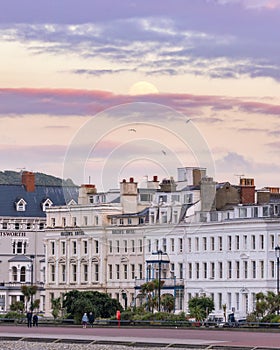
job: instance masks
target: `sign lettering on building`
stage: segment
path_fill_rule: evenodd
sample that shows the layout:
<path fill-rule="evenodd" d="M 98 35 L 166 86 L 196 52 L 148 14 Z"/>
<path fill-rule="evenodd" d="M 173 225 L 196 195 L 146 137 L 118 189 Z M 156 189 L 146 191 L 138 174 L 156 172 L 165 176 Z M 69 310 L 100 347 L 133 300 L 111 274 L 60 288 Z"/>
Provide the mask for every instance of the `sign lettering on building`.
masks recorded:
<path fill-rule="evenodd" d="M 115 229 L 117 230 L 112 230 L 112 234 L 120 234 L 118 235 L 125 234 L 135 234 L 135 230 L 133 229 Z"/>
<path fill-rule="evenodd" d="M 85 234 L 84 231 L 63 231 L 62 233 L 61 231 L 61 236 L 74 236 L 83 235 Z"/>
<path fill-rule="evenodd" d="M 3 237 L 24 237 L 26 236 L 26 232 L 9 231 L 8 231 L 0 231 L 0 236 Z"/>

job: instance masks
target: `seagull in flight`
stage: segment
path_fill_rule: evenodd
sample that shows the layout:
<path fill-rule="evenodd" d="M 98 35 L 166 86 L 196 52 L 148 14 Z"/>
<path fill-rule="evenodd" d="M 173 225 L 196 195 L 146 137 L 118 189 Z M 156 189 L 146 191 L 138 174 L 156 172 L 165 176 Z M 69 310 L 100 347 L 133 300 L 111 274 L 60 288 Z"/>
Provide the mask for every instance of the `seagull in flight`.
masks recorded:
<path fill-rule="evenodd" d="M 136 132 L 136 129 L 134 128 L 130 128 L 129 131 L 132 132 Z"/>
<path fill-rule="evenodd" d="M 162 152 L 165 156 L 166 154 L 166 153 L 163 149 Z"/>

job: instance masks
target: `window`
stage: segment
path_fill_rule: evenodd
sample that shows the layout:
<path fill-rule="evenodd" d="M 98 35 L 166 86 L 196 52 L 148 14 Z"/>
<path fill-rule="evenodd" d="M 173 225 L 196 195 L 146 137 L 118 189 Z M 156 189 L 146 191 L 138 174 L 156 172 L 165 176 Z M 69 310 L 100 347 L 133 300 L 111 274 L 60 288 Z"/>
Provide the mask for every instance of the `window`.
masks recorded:
<path fill-rule="evenodd" d="M 191 238 L 188 238 L 188 252 L 190 253 L 192 250 L 192 242 Z"/>
<path fill-rule="evenodd" d="M 266 206 L 264 207 L 263 208 L 263 215 L 264 217 L 269 216 L 269 208 L 270 207 Z"/>
<path fill-rule="evenodd" d="M 275 266 L 274 261 L 270 261 L 270 272 L 271 278 L 275 278 Z"/>
<path fill-rule="evenodd" d="M 86 216 L 83 217 L 83 222 L 84 226 L 87 226 L 88 224 L 88 217 Z"/>
<path fill-rule="evenodd" d="M 196 277 L 196 279 L 199 279 L 199 263 L 195 263 Z"/>
<path fill-rule="evenodd" d="M 99 217 L 97 216 L 95 216 L 95 225 L 98 226 L 99 224 Z"/>
<path fill-rule="evenodd" d="M 78 242 L 74 241 L 72 243 L 72 254 L 76 255 L 77 253 L 77 243 Z"/>
<path fill-rule="evenodd" d="M 263 250 L 264 248 L 264 235 L 261 234 L 260 237 L 260 249 Z"/>
<path fill-rule="evenodd" d="M 120 279 L 120 265 L 118 264 L 114 265 L 116 266 L 116 279 Z"/>
<path fill-rule="evenodd" d="M 83 278 L 84 282 L 88 282 L 88 265 L 86 264 L 81 265 L 83 266 Z"/>
<path fill-rule="evenodd" d="M 181 263 L 178 264 L 179 270 L 179 278 L 182 279 L 183 279 L 183 264 Z"/>
<path fill-rule="evenodd" d="M 229 260 L 227 264 L 228 266 L 228 271 L 227 275 L 228 279 L 231 279 L 232 277 L 232 262 L 230 261 Z"/>
<path fill-rule="evenodd" d="M 248 277 L 248 262 L 246 261 L 244 261 L 244 278 L 247 279 Z"/>
<path fill-rule="evenodd" d="M 15 230 L 19 230 L 20 228 L 20 224 L 16 222 L 15 225 Z"/>
<path fill-rule="evenodd" d="M 113 245 L 111 239 L 109 242 L 109 253 L 112 253 L 113 251 Z"/>
<path fill-rule="evenodd" d="M 188 263 L 188 278 L 191 279 L 192 279 L 192 263 Z"/>
<path fill-rule="evenodd" d="M 143 243 L 141 238 L 138 242 L 139 244 L 139 252 L 142 252 L 143 250 Z"/>
<path fill-rule="evenodd" d="M 162 241 L 162 248 L 163 252 L 166 252 L 167 244 L 166 242 L 166 238 L 163 238 Z"/>
<path fill-rule="evenodd" d="M 230 236 L 228 236 L 228 249 L 229 251 L 232 250 L 232 237 Z"/>
<path fill-rule="evenodd" d="M 174 242 L 175 242 L 174 238 L 170 238 L 170 248 L 171 252 L 174 252 L 175 248 L 175 246 Z"/>
<path fill-rule="evenodd" d="M 123 266 L 124 278 L 125 280 L 128 279 L 128 268 L 127 264 L 124 264 Z"/>
<path fill-rule="evenodd" d="M 77 266 L 76 264 L 72 264 L 72 282 L 77 282 Z"/>
<path fill-rule="evenodd" d="M 54 227 L 55 227 L 56 222 L 55 219 L 56 218 L 51 218 L 51 226 Z"/>
<path fill-rule="evenodd" d="M 83 241 L 83 252 L 85 255 L 88 254 L 88 242 L 87 241 Z"/>
<path fill-rule="evenodd" d="M 246 218 L 247 216 L 247 208 L 239 208 L 239 217 L 242 218 Z"/>
<path fill-rule="evenodd" d="M 219 269 L 219 278 L 222 279 L 223 277 L 223 263 L 221 262 L 218 263 Z"/>
<path fill-rule="evenodd" d="M 211 251 L 214 251 L 215 249 L 215 242 L 214 237 L 210 237 L 210 247 Z"/>
<path fill-rule="evenodd" d="M 210 264 L 210 278 L 213 279 L 215 278 L 215 264 L 216 263 L 212 262 Z"/>
<path fill-rule="evenodd" d="M 263 279 L 264 277 L 264 261 L 261 261 L 259 262 L 260 266 L 260 278 Z"/>
<path fill-rule="evenodd" d="M 243 246 L 244 250 L 247 250 L 248 246 L 248 239 L 247 235 L 244 235 L 243 238 L 243 244 L 244 248 Z"/>
<path fill-rule="evenodd" d="M 26 280 L 26 267 L 21 267 L 20 272 L 20 282 L 25 282 Z"/>
<path fill-rule="evenodd" d="M 252 235 L 251 238 L 251 249 L 254 250 L 256 249 L 256 239 L 255 235 Z"/>
<path fill-rule="evenodd" d="M 238 250 L 240 249 L 240 238 L 237 234 L 237 236 L 235 236 L 235 245 L 236 245 L 235 249 Z"/>
<path fill-rule="evenodd" d="M 252 266 L 252 278 L 254 278 L 255 280 L 256 276 L 256 261 L 253 261 L 251 262 Z"/>
<path fill-rule="evenodd" d="M 141 264 L 138 265 L 139 273 L 139 278 L 142 279 L 143 277 L 143 265 Z"/>
<path fill-rule="evenodd" d="M 51 241 L 53 242 L 50 242 L 50 253 L 51 255 L 55 255 L 55 242 Z"/>
<path fill-rule="evenodd" d="M 203 237 L 203 250 L 206 251 L 207 249 L 207 238 L 205 237 Z"/>
<path fill-rule="evenodd" d="M 199 238 L 197 237 L 195 237 L 195 250 L 198 251 L 199 251 Z"/>
<path fill-rule="evenodd" d="M 274 235 L 270 235 L 270 249 L 273 249 L 274 251 L 275 245 L 275 240 Z"/>
<path fill-rule="evenodd" d="M 96 282 L 99 281 L 99 265 L 98 264 L 94 264 L 94 277 Z"/>
<path fill-rule="evenodd" d="M 95 253 L 98 254 L 99 252 L 99 241 L 97 240 L 93 241 L 95 242 Z"/>
<path fill-rule="evenodd" d="M 167 212 L 166 211 L 162 211 L 161 214 L 161 223 L 167 223 Z"/>
<path fill-rule="evenodd" d="M 223 250 L 223 245 L 222 236 L 219 236 L 218 239 L 218 250 L 221 251 Z"/>
<path fill-rule="evenodd" d="M 124 240 L 124 252 L 127 253 L 128 251 L 128 245 L 127 240 Z"/>
<path fill-rule="evenodd" d="M 131 247 L 133 253 L 134 251 L 135 253 L 135 242 L 133 239 L 131 242 L 132 249 Z"/>
<path fill-rule="evenodd" d="M 61 241 L 61 253 L 62 255 L 66 255 L 66 242 L 65 241 Z"/>
<path fill-rule="evenodd" d="M 53 203 L 52 202 L 50 199 L 47 199 L 46 201 L 42 203 L 42 207 L 43 211 L 45 211 L 52 206 Z"/>
<path fill-rule="evenodd" d="M 131 264 L 131 279 L 135 279 L 135 264 Z"/>
<path fill-rule="evenodd" d="M 51 282 L 55 282 L 55 266 L 56 265 L 52 264 L 50 266 L 50 280 Z"/>
<path fill-rule="evenodd" d="M 109 279 L 112 280 L 113 279 L 113 275 L 112 264 L 109 264 L 108 267 Z"/>
<path fill-rule="evenodd" d="M 14 265 L 14 267 L 12 267 L 12 280 L 13 282 L 17 282 L 17 269 Z"/>
<path fill-rule="evenodd" d="M 3 222 L 2 227 L 3 229 L 7 229 L 8 227 L 8 226 L 7 222 Z"/>
<path fill-rule="evenodd" d="M 207 277 L 207 264 L 205 261 L 203 264 L 203 273 L 205 280 Z"/>
<path fill-rule="evenodd" d="M 116 252 L 119 253 L 120 251 L 120 243 L 118 239 L 116 242 Z"/>
<path fill-rule="evenodd" d="M 66 266 L 67 265 L 63 264 L 61 266 L 61 280 L 63 283 L 66 282 Z"/>
<path fill-rule="evenodd" d="M 128 220 L 128 225 L 132 225 L 132 218 L 129 217 Z"/>
<path fill-rule="evenodd" d="M 39 230 L 43 230 L 45 225 L 43 222 L 40 222 L 39 225 Z"/>
<path fill-rule="evenodd" d="M 239 279 L 240 277 L 240 262 L 238 261 L 236 261 L 236 278 Z"/>
<path fill-rule="evenodd" d="M 72 226 L 76 227 L 77 225 L 77 218 L 76 217 L 72 217 Z"/>
<path fill-rule="evenodd" d="M 183 251 L 183 239 L 181 238 L 179 238 L 179 252 L 182 253 Z"/>
<path fill-rule="evenodd" d="M 148 243 L 148 252 L 151 252 L 151 248 L 152 250 L 151 245 L 151 241 L 149 238 Z"/>
<path fill-rule="evenodd" d="M 16 203 L 16 210 L 19 211 L 25 211 L 26 209 L 26 205 L 27 203 L 22 199 L 20 200 Z"/>
<path fill-rule="evenodd" d="M 218 293 L 218 307 L 221 311 L 222 307 L 222 293 Z"/>
<path fill-rule="evenodd" d="M 65 227 L 66 225 L 66 218 L 64 217 L 62 217 L 62 227 Z"/>

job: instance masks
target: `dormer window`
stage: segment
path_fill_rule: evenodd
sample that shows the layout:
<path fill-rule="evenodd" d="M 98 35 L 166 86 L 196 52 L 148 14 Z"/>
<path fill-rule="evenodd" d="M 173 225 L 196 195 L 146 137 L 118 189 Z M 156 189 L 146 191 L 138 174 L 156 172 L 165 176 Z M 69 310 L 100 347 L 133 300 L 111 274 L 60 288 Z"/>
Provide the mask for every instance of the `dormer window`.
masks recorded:
<path fill-rule="evenodd" d="M 42 204 L 42 207 L 43 211 L 47 211 L 45 210 L 49 208 L 53 205 L 53 202 L 49 199 L 45 200 Z"/>
<path fill-rule="evenodd" d="M 16 210 L 19 211 L 24 211 L 26 210 L 26 206 L 27 204 L 24 199 L 20 199 L 17 203 L 16 201 Z"/>

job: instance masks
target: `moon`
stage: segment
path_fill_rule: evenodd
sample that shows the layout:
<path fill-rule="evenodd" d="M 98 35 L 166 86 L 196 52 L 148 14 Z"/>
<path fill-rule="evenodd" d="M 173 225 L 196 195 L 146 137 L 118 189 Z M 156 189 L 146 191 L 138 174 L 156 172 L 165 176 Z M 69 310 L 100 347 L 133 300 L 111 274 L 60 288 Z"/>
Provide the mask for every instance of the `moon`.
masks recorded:
<path fill-rule="evenodd" d="M 134 96 L 138 95 L 157 94 L 159 93 L 158 89 L 152 84 L 148 82 L 144 81 L 139 81 L 131 86 L 129 90 L 129 94 Z"/>

